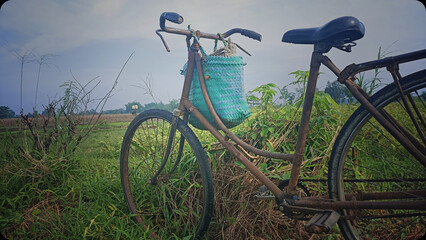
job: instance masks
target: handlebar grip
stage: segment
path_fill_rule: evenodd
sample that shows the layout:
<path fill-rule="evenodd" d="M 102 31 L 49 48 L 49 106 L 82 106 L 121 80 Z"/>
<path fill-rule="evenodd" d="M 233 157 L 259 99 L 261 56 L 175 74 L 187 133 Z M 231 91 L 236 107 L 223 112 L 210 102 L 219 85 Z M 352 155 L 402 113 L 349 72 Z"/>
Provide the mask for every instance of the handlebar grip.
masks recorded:
<path fill-rule="evenodd" d="M 250 30 L 245 29 L 241 29 L 240 32 L 241 34 L 245 36 L 256 40 L 261 41 L 262 37 L 260 34 Z"/>
<path fill-rule="evenodd" d="M 173 12 L 163 12 L 161 16 L 160 17 L 160 28 L 163 30 L 165 30 L 165 20 L 166 20 L 179 24 L 183 22 L 183 17 L 177 13 Z"/>

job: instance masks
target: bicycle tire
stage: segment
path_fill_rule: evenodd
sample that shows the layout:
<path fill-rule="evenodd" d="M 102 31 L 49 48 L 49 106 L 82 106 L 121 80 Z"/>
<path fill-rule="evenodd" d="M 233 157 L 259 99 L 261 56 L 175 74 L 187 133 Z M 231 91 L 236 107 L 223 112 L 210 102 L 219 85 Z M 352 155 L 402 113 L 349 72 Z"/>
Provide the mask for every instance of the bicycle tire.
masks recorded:
<path fill-rule="evenodd" d="M 122 185 L 126 201 L 135 221 L 144 226 L 152 238 L 169 239 L 184 238 L 199 239 L 203 236 L 208 227 L 213 211 L 213 205 L 214 195 L 212 175 L 207 156 L 198 139 L 191 129 L 181 119 L 177 118 L 176 134 L 172 142 L 171 152 L 165 166 L 161 167 L 162 160 L 168 140 L 170 127 L 172 126 L 173 115 L 169 112 L 155 109 L 146 111 L 136 116 L 129 126 L 123 138 L 120 160 L 120 168 Z M 151 177 L 158 173 L 154 181 Z"/>
<path fill-rule="evenodd" d="M 359 190 L 366 191 L 388 191 L 417 189 L 426 190 L 424 179 L 426 175 L 426 168 L 411 155 L 375 120 L 365 108 L 361 106 L 349 118 L 340 132 L 332 151 L 329 166 L 329 173 L 328 182 L 330 198 L 337 200 L 345 200 L 344 193 L 352 193 Z M 356 218 L 352 220 L 340 220 L 338 224 L 341 232 L 345 239 L 372 239 L 377 237 L 381 239 L 402 239 L 406 237 L 412 239 L 421 237 L 425 234 L 426 222 L 426 211 L 378 210 L 344 210 L 340 212 L 343 216 L 353 216 L 361 214 L 370 217 Z M 369 101 L 379 109 L 384 109 L 412 133 L 416 133 L 413 124 L 409 122 L 410 118 L 406 116 L 406 111 L 401 102 L 399 91 L 393 82 L 372 96 Z M 405 95 L 425 90 L 426 82 L 426 69 L 403 77 L 400 82 Z M 415 96 L 415 100 L 419 106 L 420 115 L 425 116 L 426 109 L 421 97 Z M 417 195 L 413 200 L 424 199 L 424 196 Z M 414 135 L 420 140 L 419 134 Z M 378 217 L 374 220 L 373 216 Z"/>

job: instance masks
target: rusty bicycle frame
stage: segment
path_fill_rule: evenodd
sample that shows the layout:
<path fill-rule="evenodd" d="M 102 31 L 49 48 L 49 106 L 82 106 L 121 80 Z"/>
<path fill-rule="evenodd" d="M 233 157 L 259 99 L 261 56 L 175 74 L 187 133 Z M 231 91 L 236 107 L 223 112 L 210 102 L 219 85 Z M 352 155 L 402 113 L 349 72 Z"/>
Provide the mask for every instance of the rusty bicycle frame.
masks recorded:
<path fill-rule="evenodd" d="M 297 200 L 283 201 L 284 197 L 294 192 L 299 179 L 310 119 L 313 102 L 320 66 L 324 65 L 338 77 L 338 81 L 346 86 L 357 100 L 371 113 L 373 117 L 409 151 L 422 165 L 426 167 L 426 149 L 417 139 L 395 121 L 383 110 L 378 110 L 369 101 L 369 95 L 353 82 L 357 73 L 377 68 L 387 67 L 391 73 L 395 83 L 401 91 L 403 101 L 405 105 L 413 101 L 410 95 L 403 95 L 399 82 L 400 76 L 398 64 L 426 58 L 426 49 L 410 53 L 359 64 L 353 64 L 340 71 L 328 57 L 323 54 L 326 47 L 320 44 L 315 44 L 310 63 L 310 72 L 306 90 L 302 115 L 294 154 L 288 154 L 265 151 L 254 147 L 246 143 L 235 135 L 222 123 L 213 106 L 208 94 L 202 69 L 202 59 L 199 42 L 194 40 L 190 45 L 190 39 L 194 36 L 192 31 L 163 26 L 157 33 L 168 51 L 168 47 L 160 33 L 164 32 L 187 36 L 187 42 L 189 50 L 188 59 L 188 64 L 179 107 L 173 112 L 174 118 L 170 132 L 169 142 L 176 130 L 176 119 L 182 117 L 187 123 L 189 114 L 193 114 L 222 145 L 235 157 L 258 179 L 269 189 L 278 200 L 282 201 L 281 206 L 301 212 L 315 213 L 325 210 L 360 209 L 399 209 L 426 210 L 426 200 L 414 201 L 405 201 L 400 199 L 410 199 L 413 195 L 426 197 L 426 190 L 408 192 L 394 192 L 358 193 L 353 201 L 354 194 L 347 194 L 346 199 L 353 199 L 348 201 L 338 201 L 332 200 L 327 197 L 307 197 Z M 247 151 L 264 157 L 287 160 L 292 163 L 291 173 L 288 185 L 283 191 L 263 173 L 241 152 L 234 145 L 241 147 Z M 207 120 L 189 100 L 190 87 L 193 77 L 194 67 L 196 67 L 203 95 L 209 110 L 215 122 L 224 135 Z M 221 40 L 218 35 L 196 31 L 195 35 L 199 39 L 204 38 Z M 235 28 L 221 35 L 225 38 L 235 33 Z M 425 121 L 417 109 L 414 109 L 424 125 Z M 364 201 L 367 200 L 384 200 L 386 199 L 399 199 L 395 201 Z M 419 134 L 425 143 L 425 137 L 420 129 Z M 164 159 L 167 159 L 170 151 L 166 151 Z M 415 113 L 409 112 L 411 118 Z"/>

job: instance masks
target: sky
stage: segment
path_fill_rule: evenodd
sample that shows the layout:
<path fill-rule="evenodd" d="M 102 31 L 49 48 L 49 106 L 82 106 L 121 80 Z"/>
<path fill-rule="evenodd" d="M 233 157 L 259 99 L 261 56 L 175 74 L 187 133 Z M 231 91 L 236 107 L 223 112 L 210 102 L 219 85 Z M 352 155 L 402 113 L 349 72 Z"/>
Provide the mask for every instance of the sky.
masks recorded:
<path fill-rule="evenodd" d="M 313 47 L 309 45 L 298 45 L 281 42 L 282 35 L 289 30 L 297 28 L 319 27 L 338 17 L 345 16 L 354 16 L 364 23 L 366 30 L 365 38 L 359 39 L 351 54 L 333 48 L 327 55 L 342 70 L 347 64 L 376 60 L 379 47 L 389 56 L 426 48 L 426 12 L 424 6 L 416 0 L 325 0 L 319 1 L 297 0 L 217 0 L 213 1 L 177 0 L 166 1 L 148 0 L 11 0 L 3 4 L 0 11 L 0 106 L 8 106 L 18 114 L 20 110 L 21 76 L 21 61 L 18 56 L 30 56 L 32 52 L 38 56 L 47 56 L 40 72 L 39 86 L 36 99 L 36 87 L 39 65 L 37 61 L 25 62 L 22 80 L 22 107 L 24 112 L 32 112 L 34 107 L 39 110 L 50 101 L 58 98 L 64 93 L 61 84 L 75 78 L 82 84 L 94 79 L 101 81 L 94 92 L 92 98 L 101 97 L 110 89 L 127 59 L 133 54 L 120 76 L 116 87 L 104 110 L 122 108 L 129 102 L 136 101 L 145 104 L 155 101 L 165 103 L 180 97 L 184 78 L 179 74 L 187 58 L 185 37 L 167 34 L 163 35 L 172 52 L 167 52 L 155 32 L 159 27 L 159 18 L 162 12 L 176 12 L 183 16 L 184 22 L 180 25 L 168 22 L 169 26 L 187 29 L 188 25 L 203 32 L 216 33 L 223 32 L 236 27 L 249 29 L 262 34 L 262 41 L 258 42 L 240 35 L 231 36 L 233 40 L 253 55 L 249 56 L 239 51 L 247 64 L 244 73 L 246 93 L 261 84 L 274 83 L 280 87 L 287 85 L 295 79 L 289 73 L 299 70 L 308 70 L 310 58 Z M 425 68 L 426 60 L 422 60 L 412 63 L 401 65 L 401 72 L 405 74 Z M 318 89 L 324 89 L 328 81 L 335 81 L 336 77 L 323 66 L 318 84 Z M 201 40 L 208 54 L 213 48 L 213 41 Z M 154 100 L 142 87 L 145 82 L 150 82 Z M 383 82 L 390 81 L 389 74 L 382 73 Z"/>

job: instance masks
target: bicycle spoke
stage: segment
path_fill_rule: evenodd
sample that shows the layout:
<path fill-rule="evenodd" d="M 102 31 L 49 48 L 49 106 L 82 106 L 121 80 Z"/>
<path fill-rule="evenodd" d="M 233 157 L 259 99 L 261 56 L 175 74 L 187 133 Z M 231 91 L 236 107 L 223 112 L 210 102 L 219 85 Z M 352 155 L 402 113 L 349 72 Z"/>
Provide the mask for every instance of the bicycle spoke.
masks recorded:
<path fill-rule="evenodd" d="M 130 125 L 131 134 L 127 133 L 123 141 L 130 142 L 125 149 L 128 153 L 121 157 L 122 164 L 127 165 L 128 173 L 123 170 L 122 181 L 131 188 L 124 193 L 131 211 L 136 215 L 139 223 L 144 223 L 149 231 L 153 231 L 160 236 L 169 236 L 172 232 L 176 237 L 183 238 L 190 236 L 202 235 L 205 231 L 211 216 L 213 199 L 211 174 L 206 155 L 195 136 L 186 125 L 176 125 L 177 129 L 174 137 L 170 139 L 170 154 L 165 158 L 170 135 L 171 123 L 173 117 L 171 113 L 158 110 L 150 110 L 137 117 L 143 119 Z M 156 181 L 151 181 L 155 175 Z M 175 164 L 179 160 L 179 165 Z"/>
<path fill-rule="evenodd" d="M 329 187 L 331 192 L 340 199 L 350 201 L 352 197 L 367 195 L 369 199 L 374 199 L 374 196 L 387 196 L 379 201 L 391 202 L 404 200 L 408 203 L 419 200 L 424 201 L 425 197 L 421 192 L 426 189 L 426 168 L 374 118 L 365 109 L 359 108 L 351 117 L 345 125 L 340 134 L 345 137 L 340 137 L 335 145 L 342 147 L 338 150 L 333 149 L 332 158 L 330 165 L 332 169 L 330 178 L 334 179 Z M 383 238 L 397 239 L 406 234 L 414 234 L 425 227 L 426 212 L 422 210 L 356 209 L 342 211 L 345 220 L 339 221 L 339 225 L 347 239 L 370 238 L 372 233 L 377 236 L 378 231 Z M 420 115 L 425 113 L 424 103 L 421 98 L 407 97 L 409 104 L 405 104 L 401 101 L 399 91 L 395 86 L 390 85 L 369 99 L 398 130 L 412 142 L 417 149 L 424 149 L 424 144 L 417 123 L 423 124 Z M 411 75 L 413 79 L 401 80 L 401 86 L 408 97 L 419 88 L 423 89 L 426 85 L 424 78 L 426 71 Z M 417 110 L 410 116 L 407 106 Z M 377 200 L 366 200 L 374 202 Z"/>

